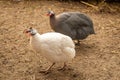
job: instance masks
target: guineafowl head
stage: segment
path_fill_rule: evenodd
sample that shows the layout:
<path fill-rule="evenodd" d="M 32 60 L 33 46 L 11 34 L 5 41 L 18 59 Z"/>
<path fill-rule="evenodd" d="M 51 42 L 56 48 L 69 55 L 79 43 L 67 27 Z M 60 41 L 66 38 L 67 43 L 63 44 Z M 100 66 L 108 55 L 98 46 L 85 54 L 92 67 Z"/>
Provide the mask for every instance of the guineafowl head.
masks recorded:
<path fill-rule="evenodd" d="M 32 28 L 31 26 L 29 29 L 24 30 L 24 33 L 26 33 L 32 36 L 34 36 L 37 32 L 37 30 Z"/>
<path fill-rule="evenodd" d="M 47 14 L 47 16 L 54 16 L 56 14 L 54 12 L 49 10 Z"/>

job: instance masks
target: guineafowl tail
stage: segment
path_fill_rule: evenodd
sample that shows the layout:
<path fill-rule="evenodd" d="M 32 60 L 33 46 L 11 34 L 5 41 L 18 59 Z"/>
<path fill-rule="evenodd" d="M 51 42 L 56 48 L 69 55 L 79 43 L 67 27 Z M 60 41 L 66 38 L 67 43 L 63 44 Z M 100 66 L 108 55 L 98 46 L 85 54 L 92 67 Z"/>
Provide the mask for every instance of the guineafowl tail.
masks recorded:
<path fill-rule="evenodd" d="M 88 35 L 88 34 L 85 30 L 81 28 L 82 29 L 76 29 L 76 39 L 79 40 L 85 39 Z"/>
<path fill-rule="evenodd" d="M 90 34 L 96 34 L 94 30 L 92 30 Z"/>

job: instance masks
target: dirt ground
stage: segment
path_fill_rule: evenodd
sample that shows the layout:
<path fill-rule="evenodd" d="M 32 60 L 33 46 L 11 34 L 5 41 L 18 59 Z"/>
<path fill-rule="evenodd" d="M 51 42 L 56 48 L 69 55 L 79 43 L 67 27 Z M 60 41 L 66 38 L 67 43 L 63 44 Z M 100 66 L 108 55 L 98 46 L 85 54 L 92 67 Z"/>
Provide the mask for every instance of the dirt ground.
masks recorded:
<path fill-rule="evenodd" d="M 120 16 L 119 12 L 111 13 L 100 13 L 96 11 L 91 8 L 79 3 L 63 3 L 55 1 L 22 1 L 18 3 L 14 2 L 4 1 L 0 1 L 0 80 L 120 80 Z M 76 56 L 74 60 L 67 65 L 70 69 L 63 71 L 58 71 L 57 69 L 62 66 L 62 64 L 58 64 L 52 68 L 52 72 L 46 75 L 44 74 L 39 73 L 40 70 L 45 69 L 49 66 L 51 65 L 51 63 L 42 57 L 41 58 L 40 53 L 35 53 L 31 48 L 29 44 L 29 38 L 25 35 L 23 34 L 23 30 L 29 27 L 33 27 L 37 29 L 41 34 L 44 33 L 52 31 L 49 24 L 49 18 L 46 14 L 47 10 L 51 10 L 50 9 L 54 11 L 57 14 L 61 13 L 65 11 L 79 11 L 84 13 L 90 16 L 94 23 L 94 26 L 96 34 L 94 35 L 89 36 L 89 37 L 82 41 L 80 46 L 76 46 Z"/>

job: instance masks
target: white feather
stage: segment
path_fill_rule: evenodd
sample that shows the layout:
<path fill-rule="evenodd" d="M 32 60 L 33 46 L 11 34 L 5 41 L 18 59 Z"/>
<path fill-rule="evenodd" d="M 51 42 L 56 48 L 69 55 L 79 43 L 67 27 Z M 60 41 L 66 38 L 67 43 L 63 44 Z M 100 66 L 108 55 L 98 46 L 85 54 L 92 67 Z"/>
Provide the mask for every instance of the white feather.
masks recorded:
<path fill-rule="evenodd" d="M 73 59 L 75 56 L 75 46 L 71 38 L 67 36 L 60 33 L 52 32 L 48 33 L 46 33 L 41 35 L 38 33 L 33 36 L 31 36 L 30 41 L 30 43 L 32 47 L 35 51 L 39 53 L 44 57 L 50 61 L 53 62 L 66 62 Z"/>

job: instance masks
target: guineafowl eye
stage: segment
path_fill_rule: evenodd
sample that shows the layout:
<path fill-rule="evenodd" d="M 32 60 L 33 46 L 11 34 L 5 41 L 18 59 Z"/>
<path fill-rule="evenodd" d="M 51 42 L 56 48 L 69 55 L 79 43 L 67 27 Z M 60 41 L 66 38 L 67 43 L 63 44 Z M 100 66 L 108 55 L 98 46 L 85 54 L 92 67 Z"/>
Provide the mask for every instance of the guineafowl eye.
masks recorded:
<path fill-rule="evenodd" d="M 49 16 L 51 16 L 55 14 L 54 12 L 49 10 L 47 14 Z"/>
<path fill-rule="evenodd" d="M 31 35 L 35 35 L 37 32 L 37 30 L 32 28 L 33 27 L 31 27 L 23 32 L 28 33 Z"/>
<path fill-rule="evenodd" d="M 28 28 L 30 29 L 27 31 L 29 31 L 31 35 L 35 35 L 37 32 L 38 31 L 32 28 Z"/>

